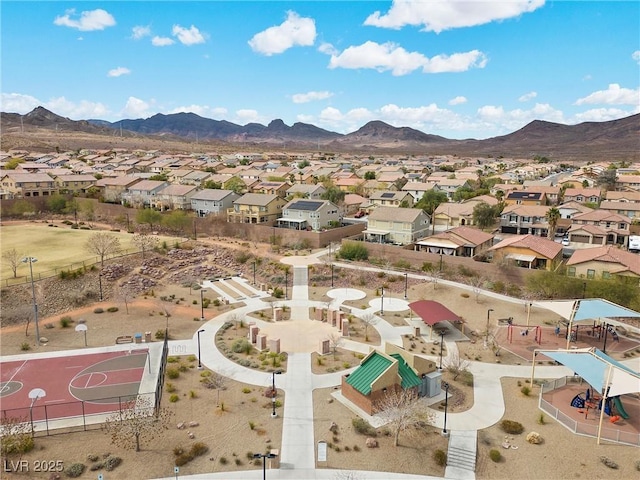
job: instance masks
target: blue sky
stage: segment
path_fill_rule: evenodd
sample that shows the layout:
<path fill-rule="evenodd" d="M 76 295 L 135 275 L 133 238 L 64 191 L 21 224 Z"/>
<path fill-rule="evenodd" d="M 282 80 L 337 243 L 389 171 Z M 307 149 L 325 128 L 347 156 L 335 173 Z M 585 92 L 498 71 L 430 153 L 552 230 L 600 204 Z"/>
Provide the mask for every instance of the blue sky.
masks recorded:
<path fill-rule="evenodd" d="M 617 119 L 640 112 L 640 1 L 567 1 L 521 0 L 452 2 L 427 0 L 363 1 L 183 1 L 41 2 L 3 0 L 1 6 L 1 111 L 25 113 L 40 105 L 73 120 L 94 118 L 114 121 L 124 118 L 146 118 L 157 113 L 193 112 L 204 117 L 241 124 L 282 119 L 288 126 L 300 121 L 345 134 L 356 130 L 372 119 L 452 138 L 484 138 L 510 133 L 536 119 L 569 124 Z"/>

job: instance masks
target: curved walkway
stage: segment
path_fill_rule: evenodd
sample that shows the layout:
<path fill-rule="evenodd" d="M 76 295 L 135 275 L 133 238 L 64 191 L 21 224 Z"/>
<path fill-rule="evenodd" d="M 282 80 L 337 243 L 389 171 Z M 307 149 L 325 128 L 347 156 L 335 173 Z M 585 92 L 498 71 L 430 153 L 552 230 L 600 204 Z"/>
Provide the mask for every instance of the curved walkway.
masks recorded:
<path fill-rule="evenodd" d="M 289 352 L 287 371 L 278 377 L 278 387 L 285 392 L 280 470 L 270 470 L 268 476 L 272 479 L 333 479 L 345 471 L 315 468 L 315 447 L 312 391 L 316 389 L 340 385 L 344 371 L 328 374 L 313 374 L 311 370 L 311 352 Z M 447 414 L 447 427 L 452 433 L 451 444 L 457 431 L 460 439 L 471 438 L 475 441 L 476 431 L 492 426 L 503 417 L 505 409 L 501 381 L 501 377 L 529 377 L 531 367 L 471 362 L 470 369 L 474 376 L 474 404 L 468 411 Z M 226 321 L 236 316 L 267 308 L 268 304 L 258 297 L 246 299 L 246 306 L 225 313 L 202 325 L 201 343 L 213 347 L 201 349 L 201 362 L 210 369 L 240 382 L 263 386 L 271 385 L 272 374 L 243 367 L 230 360 L 214 347 L 216 333 Z M 308 300 L 308 265 L 322 262 L 318 259 L 328 251 L 321 251 L 308 256 L 282 258 L 282 262 L 294 267 L 290 300 L 280 301 L 279 306 L 291 307 L 291 322 L 308 321 L 309 307 L 327 305 L 322 302 Z M 380 321 L 373 327 L 379 332 L 382 346 L 385 342 L 402 345 L 401 336 L 412 331 L 411 326 L 395 327 L 384 321 Z M 353 473 L 353 478 L 382 479 L 434 479 L 439 477 L 367 471 Z M 262 478 L 262 471 L 212 473 L 190 476 L 195 479 L 247 479 Z M 353 297 L 362 298 L 356 289 L 335 289 L 330 292 L 334 309 Z M 554 378 L 572 374 L 571 370 L 561 366 L 541 366 L 536 369 L 538 377 Z M 169 345 L 187 353 L 195 353 L 197 348 L 197 332 L 191 340 L 171 341 Z M 447 467 L 445 478 L 476 478 L 473 472 Z M 357 316 L 367 313 L 374 314 L 380 310 L 380 299 L 375 299 L 366 310 L 353 308 L 352 312 Z M 345 339 L 343 346 L 366 354 L 370 346 Z M 407 301 L 396 299 L 385 299 L 385 304 L 394 309 L 406 309 Z M 387 271 L 379 268 L 358 266 L 344 263 L 334 263 L 343 268 L 373 271 Z M 443 428 L 444 413 L 434 409 L 434 427 Z M 519 303 L 517 299 L 483 291 L 483 295 L 492 296 L 501 300 Z M 447 356 L 458 350 L 455 342 L 447 342 Z M 473 290 L 471 287 L 439 279 L 439 282 Z M 408 274 L 413 278 L 429 281 L 428 275 Z M 435 361 L 435 356 L 424 356 Z"/>

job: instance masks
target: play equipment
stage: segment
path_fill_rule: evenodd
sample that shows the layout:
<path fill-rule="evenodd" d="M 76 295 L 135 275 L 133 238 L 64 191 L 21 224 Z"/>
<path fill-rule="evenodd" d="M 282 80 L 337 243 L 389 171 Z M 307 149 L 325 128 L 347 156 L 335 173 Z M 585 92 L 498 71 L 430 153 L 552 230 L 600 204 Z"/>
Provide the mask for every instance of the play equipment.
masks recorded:
<path fill-rule="evenodd" d="M 510 344 L 512 343 L 513 335 L 513 330 L 515 326 L 521 328 L 520 335 L 524 337 L 528 336 L 530 331 L 532 330 L 535 332 L 534 339 L 537 344 L 541 344 L 542 330 L 540 326 L 529 327 L 525 325 L 521 325 L 510 323 L 508 325 L 508 333 L 507 337 Z"/>
<path fill-rule="evenodd" d="M 613 402 L 614 405 L 620 417 L 621 417 L 625 420 L 629 418 L 628 414 L 625 410 L 619 396 L 616 396 L 612 398 Z"/>

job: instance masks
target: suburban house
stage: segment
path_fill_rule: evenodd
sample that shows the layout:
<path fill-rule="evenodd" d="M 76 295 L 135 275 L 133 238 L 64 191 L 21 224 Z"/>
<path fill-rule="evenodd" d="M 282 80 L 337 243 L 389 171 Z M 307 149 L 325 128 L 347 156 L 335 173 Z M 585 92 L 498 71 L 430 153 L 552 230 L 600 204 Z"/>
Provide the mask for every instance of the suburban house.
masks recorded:
<path fill-rule="evenodd" d="M 623 191 L 627 190 L 631 190 L 640 191 L 640 175 L 618 175 L 615 186 L 616 190 Z"/>
<path fill-rule="evenodd" d="M 562 259 L 562 254 L 563 248 L 561 244 L 550 240 L 532 235 L 519 235 L 505 239 L 488 249 L 494 263 L 514 263 L 518 267 L 542 269 L 551 271 Z"/>
<path fill-rule="evenodd" d="M 541 236 L 547 236 L 548 224 L 546 218 L 547 211 L 552 207 L 540 205 L 523 205 L 513 204 L 505 207 L 501 214 L 500 223 L 500 229 L 501 233 L 518 234 L 531 234 Z"/>
<path fill-rule="evenodd" d="M 372 415 L 379 411 L 378 403 L 382 400 L 387 392 L 413 391 L 417 397 L 423 389 L 422 385 L 425 380 L 426 375 L 435 371 L 435 363 L 406 351 L 396 346 L 386 343 L 384 352 L 377 350 L 372 350 L 366 357 L 361 360 L 360 364 L 353 372 L 342 377 L 341 390 L 342 395 L 368 414 Z"/>
<path fill-rule="evenodd" d="M 190 197 L 197 192 L 197 187 L 192 185 L 179 185 L 175 184 L 167 186 L 159 191 L 152 201 L 151 206 L 161 211 L 168 210 L 189 210 L 191 207 Z"/>
<path fill-rule="evenodd" d="M 440 190 L 446 193 L 448 198 L 451 200 L 453 198 L 453 194 L 460 188 L 469 188 L 470 186 L 468 179 L 449 178 L 445 177 L 439 177 L 432 175 L 427 179 L 431 182 L 435 182 Z"/>
<path fill-rule="evenodd" d="M 392 243 L 402 245 L 411 243 L 418 239 L 428 235 L 430 226 L 430 218 L 422 209 L 395 207 L 377 207 L 368 217 L 368 222 L 367 229 L 363 231 L 363 237 L 365 241 L 377 243 Z"/>
<path fill-rule="evenodd" d="M 118 177 L 105 177 L 97 181 L 95 186 L 100 188 L 101 192 L 101 195 L 105 202 L 112 203 L 120 203 L 123 195 L 130 188 L 141 180 L 140 178 L 131 176 L 120 176 Z"/>
<path fill-rule="evenodd" d="M 640 189 L 636 191 L 608 191 L 606 194 L 605 200 L 609 201 L 624 202 L 640 203 Z"/>
<path fill-rule="evenodd" d="M 631 202 L 613 201 L 605 200 L 600 203 L 599 210 L 604 210 L 621 215 L 629 217 L 631 219 L 640 219 L 640 202 Z"/>
<path fill-rule="evenodd" d="M 418 202 L 423 196 L 425 192 L 433 189 L 440 190 L 436 183 L 430 182 L 416 182 L 410 181 L 403 186 L 401 190 L 402 191 L 410 193 L 414 197 L 414 202 Z"/>
<path fill-rule="evenodd" d="M 546 195 L 541 192 L 533 192 L 526 190 L 515 190 L 507 193 L 506 197 L 504 199 L 505 205 L 546 205 Z"/>
<path fill-rule="evenodd" d="M 433 219 L 434 227 L 442 227 L 449 228 L 457 226 L 474 225 L 473 214 L 473 210 L 475 206 L 483 202 L 493 206 L 499 203 L 497 199 L 488 195 L 477 196 L 460 203 L 454 202 L 447 202 L 439 204 L 434 212 Z"/>
<path fill-rule="evenodd" d="M 576 250 L 567 262 L 567 276 L 591 279 L 598 278 L 607 279 L 613 276 L 619 276 L 635 278 L 637 282 L 640 278 L 640 256 L 636 254 L 626 251 L 612 245 L 608 245 L 594 248 Z"/>
<path fill-rule="evenodd" d="M 333 223 L 339 223 L 340 219 L 340 215 L 338 207 L 328 200 L 318 200 L 294 199 L 282 208 L 282 217 L 278 218 L 276 224 L 279 228 L 283 228 L 299 230 L 311 230 L 318 231 L 328 226 Z"/>
<path fill-rule="evenodd" d="M 533 193 L 543 193 L 546 200 L 545 204 L 552 205 L 557 205 L 560 200 L 561 187 L 556 185 L 531 185 L 526 187 L 526 191 Z"/>
<path fill-rule="evenodd" d="M 286 193 L 288 197 L 297 197 L 306 198 L 314 200 L 319 200 L 326 191 L 323 185 L 309 185 L 300 183 L 293 185 L 287 189 Z"/>
<path fill-rule="evenodd" d="M 600 209 L 577 215 L 572 218 L 572 224 L 568 232 L 570 242 L 595 245 L 611 245 L 615 244 L 624 246 L 628 245 L 628 238 L 630 234 L 629 228 L 631 221 L 629 217 L 621 215 L 604 210 Z"/>
<path fill-rule="evenodd" d="M 85 174 L 65 174 L 63 175 L 57 175 L 54 177 L 59 189 L 60 193 L 69 193 L 76 194 L 85 192 L 91 187 L 96 184 L 97 180 L 93 175 Z"/>
<path fill-rule="evenodd" d="M 0 183 L 2 188 L 3 198 L 25 198 L 45 196 L 50 196 L 58 193 L 58 187 L 54 179 L 47 174 L 43 173 L 7 173 L 2 176 Z"/>
<path fill-rule="evenodd" d="M 390 191 L 378 191 L 371 194 L 368 199 L 371 207 L 375 208 L 381 206 L 398 207 L 402 206 L 405 208 L 409 208 L 413 207 L 414 203 L 413 197 L 410 193 L 401 191 Z"/>
<path fill-rule="evenodd" d="M 169 186 L 169 182 L 154 180 L 141 180 L 122 193 L 122 200 L 123 204 L 126 203 L 136 208 L 145 207 L 149 207 L 159 192 L 166 187 Z"/>
<path fill-rule="evenodd" d="M 460 226 L 416 241 L 414 249 L 417 251 L 425 251 L 431 253 L 456 256 L 471 257 L 482 253 L 492 246 L 494 236 L 490 234 L 477 229 L 464 226 Z"/>
<path fill-rule="evenodd" d="M 599 204 L 601 200 L 601 190 L 596 188 L 566 188 L 563 199 L 565 203 L 566 202 L 574 201 L 580 203 L 586 203 Z"/>
<path fill-rule="evenodd" d="M 269 223 L 274 222 L 281 216 L 282 208 L 286 203 L 285 199 L 277 195 L 271 195 L 251 193 L 247 193 L 234 201 L 232 208 L 227 209 L 227 221 L 231 223 Z"/>
<path fill-rule="evenodd" d="M 267 181 L 263 182 L 260 182 L 252 186 L 251 191 L 253 193 L 264 194 L 269 195 L 273 194 L 284 198 L 287 194 L 287 192 L 290 186 L 287 182 L 276 182 Z"/>
<path fill-rule="evenodd" d="M 203 217 L 209 215 L 217 215 L 226 214 L 227 210 L 233 206 L 233 202 L 241 196 L 229 190 L 211 189 L 204 189 L 197 192 L 190 197 L 191 207 L 198 217 Z"/>
<path fill-rule="evenodd" d="M 363 204 L 367 203 L 367 199 L 357 194 L 346 194 L 342 203 L 343 215 L 348 215 L 357 213 L 361 208 Z"/>

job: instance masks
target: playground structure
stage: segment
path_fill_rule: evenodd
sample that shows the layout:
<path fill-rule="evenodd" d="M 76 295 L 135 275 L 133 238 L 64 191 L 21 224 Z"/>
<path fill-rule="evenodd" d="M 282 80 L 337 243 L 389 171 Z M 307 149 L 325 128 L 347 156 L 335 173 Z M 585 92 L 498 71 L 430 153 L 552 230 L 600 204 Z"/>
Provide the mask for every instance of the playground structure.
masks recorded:
<path fill-rule="evenodd" d="M 570 404 L 572 407 L 577 408 L 579 413 L 585 413 L 585 418 L 587 418 L 589 409 L 600 411 L 603 405 L 603 398 L 595 395 L 591 393 L 591 389 L 588 387 L 584 393 L 578 393 L 572 400 Z M 623 405 L 619 395 L 613 397 L 609 397 L 604 400 L 604 414 L 610 417 L 610 423 L 615 423 L 621 420 L 628 420 L 630 417 Z"/>
<path fill-rule="evenodd" d="M 534 332 L 534 341 L 540 346 L 542 339 L 542 328 L 539 326 L 530 326 L 515 324 L 509 321 L 507 329 L 507 339 L 511 345 L 513 341 L 513 329 L 517 327 L 518 328 L 523 328 L 520 331 L 520 335 L 524 337 L 528 336 L 530 331 L 533 330 Z"/>

